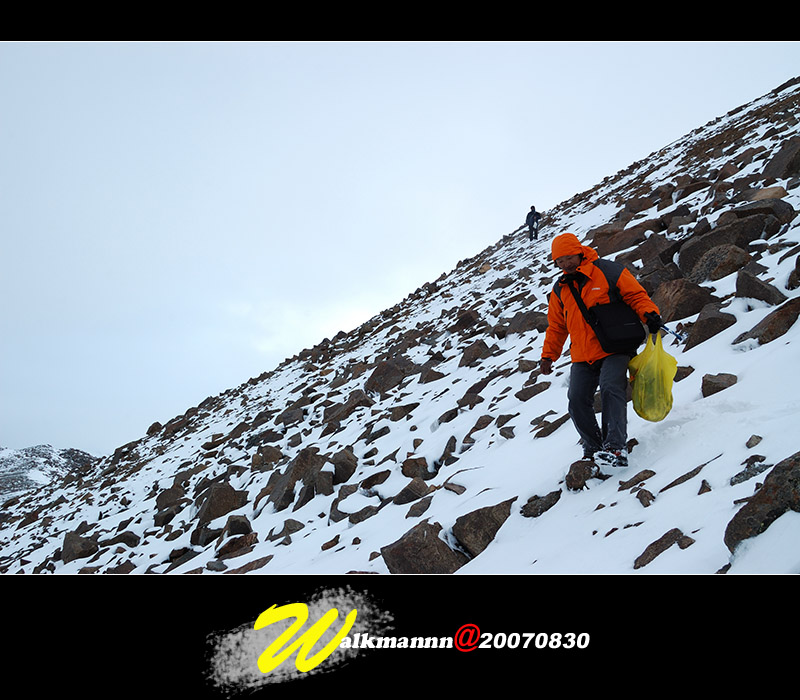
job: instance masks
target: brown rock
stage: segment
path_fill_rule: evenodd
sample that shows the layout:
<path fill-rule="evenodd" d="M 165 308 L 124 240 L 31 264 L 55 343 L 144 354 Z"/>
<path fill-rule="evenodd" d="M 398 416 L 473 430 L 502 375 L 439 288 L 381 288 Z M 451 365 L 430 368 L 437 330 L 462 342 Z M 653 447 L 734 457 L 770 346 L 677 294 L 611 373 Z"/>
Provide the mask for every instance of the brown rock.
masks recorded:
<path fill-rule="evenodd" d="M 228 519 L 223 529 L 222 536 L 245 535 L 253 532 L 252 527 L 247 517 L 243 515 L 231 515 Z"/>
<path fill-rule="evenodd" d="M 521 311 L 514 315 L 511 319 L 506 330 L 506 334 L 521 334 L 535 330 L 541 332 L 545 332 L 548 325 L 547 316 L 544 312 L 532 311 Z"/>
<path fill-rule="evenodd" d="M 491 542 L 495 537 L 497 532 L 510 515 L 511 504 L 517 499 L 513 498 L 496 505 L 478 509 L 458 518 L 453 527 L 453 534 L 461 545 L 473 558 L 479 555 Z"/>
<path fill-rule="evenodd" d="M 787 140 L 765 166 L 763 173 L 764 178 L 774 178 L 778 180 L 786 179 L 800 174 L 800 136 L 795 136 Z"/>
<path fill-rule="evenodd" d="M 789 195 L 784 187 L 780 186 L 773 186 L 771 187 L 766 187 L 758 191 L 750 197 L 750 201 L 760 201 L 770 199 L 781 199 Z"/>
<path fill-rule="evenodd" d="M 576 491 L 584 489 L 588 480 L 597 474 L 597 466 L 590 460 L 580 460 L 571 464 L 565 479 L 565 484 L 569 490 Z"/>
<path fill-rule="evenodd" d="M 650 563 L 659 555 L 665 551 L 674 544 L 677 544 L 682 550 L 694 543 L 693 539 L 685 535 L 677 528 L 673 528 L 666 533 L 660 538 L 649 545 L 639 557 L 634 561 L 634 569 L 638 569 L 643 567 Z"/>
<path fill-rule="evenodd" d="M 216 553 L 217 559 L 225 559 L 240 556 L 251 551 L 258 540 L 258 535 L 254 531 L 247 534 L 233 537 L 225 542 Z"/>
<path fill-rule="evenodd" d="M 156 505 L 158 512 L 178 503 L 186 495 L 184 490 L 180 485 L 176 485 L 164 490 L 159 493 L 156 499 Z"/>
<path fill-rule="evenodd" d="M 705 253 L 717 246 L 727 244 L 732 244 L 746 251 L 752 241 L 762 238 L 767 238 L 779 231 L 781 225 L 773 215 L 760 213 L 732 221 L 727 224 L 718 226 L 704 235 L 691 237 L 681 248 L 678 258 L 678 265 L 685 274 L 689 274 Z"/>
<path fill-rule="evenodd" d="M 61 559 L 63 563 L 68 563 L 74 560 L 89 557 L 96 553 L 99 549 L 98 543 L 93 539 L 84 537 L 75 532 L 68 532 L 65 535 L 61 550 Z"/>
<path fill-rule="evenodd" d="M 459 367 L 468 366 L 472 366 L 482 359 L 486 358 L 491 354 L 491 350 L 487 344 L 482 339 L 478 339 L 468 346 L 464 351 L 461 359 L 459 363 Z"/>
<path fill-rule="evenodd" d="M 549 493 L 543 497 L 535 496 L 531 497 L 527 502 L 520 510 L 521 515 L 525 517 L 538 517 L 551 508 L 557 503 L 561 496 L 561 490 L 559 489 Z"/>
<path fill-rule="evenodd" d="M 654 471 L 647 469 L 641 471 L 626 481 L 620 483 L 618 490 L 620 491 L 630 489 L 640 484 L 655 475 Z"/>
<path fill-rule="evenodd" d="M 725 373 L 714 374 L 716 375 L 707 374 L 702 379 L 701 392 L 704 398 L 719 392 L 732 386 L 737 383 L 737 379 L 736 375 Z"/>
<path fill-rule="evenodd" d="M 789 276 L 786 287 L 788 290 L 792 290 L 797 289 L 800 285 L 800 255 L 798 255 L 796 259 L 795 266 Z"/>
<path fill-rule="evenodd" d="M 366 382 L 364 387 L 367 392 L 377 392 L 383 395 L 400 384 L 406 377 L 419 371 L 419 367 L 405 357 L 401 356 L 379 362 Z M 341 420 L 341 417 L 337 417 L 336 420 Z"/>
<path fill-rule="evenodd" d="M 455 323 L 448 329 L 451 332 L 459 332 L 471 328 L 480 322 L 481 320 L 480 314 L 474 309 L 459 312 Z M 503 286 L 498 284 L 502 280 L 498 280 L 494 285 Z M 508 280 L 510 284 L 513 280 Z"/>
<path fill-rule="evenodd" d="M 762 196 L 764 191 L 757 192 L 753 202 L 735 208 L 731 212 L 739 218 L 747 217 L 756 215 L 767 216 L 773 216 L 781 224 L 785 224 L 791 222 L 794 218 L 796 213 L 793 207 L 787 202 L 779 198 L 769 198 Z"/>
<path fill-rule="evenodd" d="M 800 314 L 800 296 L 786 302 L 771 313 L 749 331 L 742 334 L 734 340 L 732 344 L 737 344 L 749 339 L 756 339 L 760 345 L 768 343 L 785 334 L 794 324 Z"/>
<path fill-rule="evenodd" d="M 772 305 L 779 305 L 788 299 L 782 292 L 772 285 L 762 281 L 755 276 L 744 270 L 739 270 L 737 275 L 735 296 L 742 298 L 750 298 L 764 301 Z"/>
<path fill-rule="evenodd" d="M 417 477 L 424 479 L 429 478 L 435 475 L 428 467 L 428 463 L 426 457 L 410 457 L 403 461 L 401 468 L 402 474 L 413 479 Z"/>
<path fill-rule="evenodd" d="M 724 244 L 710 249 L 699 260 L 687 277 L 691 281 L 699 284 L 708 280 L 716 281 L 740 269 L 753 258 L 746 251 L 736 245 Z"/>
<path fill-rule="evenodd" d="M 700 312 L 706 305 L 719 300 L 715 298 L 708 289 L 686 279 L 678 279 L 666 282 L 659 286 L 652 298 L 653 302 L 657 305 L 665 322 L 682 319 Z"/>
<path fill-rule="evenodd" d="M 653 258 L 644 265 L 637 275 L 639 282 L 651 298 L 661 285 L 666 282 L 680 279 L 684 277 L 683 273 L 677 265 L 673 262 L 665 262 L 658 258 Z"/>
<path fill-rule="evenodd" d="M 255 559 L 242 566 L 235 569 L 228 570 L 223 573 L 227 574 L 244 574 L 261 568 L 267 564 L 273 557 L 273 555 L 267 555 L 267 556 Z"/>
<path fill-rule="evenodd" d="M 646 489 L 639 489 L 636 493 L 636 497 L 644 507 L 649 507 L 655 499 L 655 496 L 651 492 Z"/>
<path fill-rule="evenodd" d="M 277 477 L 268 499 L 278 511 L 286 509 L 293 502 L 297 485 L 313 486 L 315 478 L 326 463 L 326 459 L 318 453 L 317 448 L 303 448 L 289 465 L 284 473 Z"/>
<path fill-rule="evenodd" d="M 450 548 L 440 536 L 442 526 L 438 523 L 431 523 L 424 521 L 414 527 L 393 543 L 384 547 L 380 551 L 391 574 L 451 574 L 468 562 L 467 556 Z"/>
<path fill-rule="evenodd" d="M 736 316 L 723 312 L 719 303 L 712 303 L 703 307 L 696 321 L 691 327 L 685 349 L 687 350 L 698 345 L 721 332 L 736 323 Z"/>
<path fill-rule="evenodd" d="M 420 477 L 414 477 L 391 501 L 397 505 L 403 505 L 419 499 L 427 495 L 430 489 L 425 480 Z"/>
<path fill-rule="evenodd" d="M 252 468 L 263 471 L 268 470 L 276 463 L 283 459 L 283 454 L 280 449 L 272 445 L 262 445 L 253 456 L 251 460 L 251 464 Z"/>
<path fill-rule="evenodd" d="M 375 403 L 366 394 L 363 390 L 358 389 L 351 392 L 346 402 L 342 404 L 335 404 L 325 409 L 323 416 L 323 422 L 337 422 L 346 419 L 357 409 L 361 407 L 370 407 Z"/>
<path fill-rule="evenodd" d="M 214 484 L 202 495 L 203 503 L 198 512 L 196 518 L 199 525 L 204 525 L 232 511 L 242 507 L 247 501 L 247 491 L 236 491 L 230 484 L 224 482 Z"/>
<path fill-rule="evenodd" d="M 347 482 L 356 471 L 358 464 L 358 460 L 351 448 L 344 448 L 333 455 L 330 460 L 334 468 L 333 483 L 334 485 Z"/>
<path fill-rule="evenodd" d="M 550 386 L 550 382 L 540 382 L 523 388 L 515 393 L 515 397 L 524 402 L 543 392 Z"/>
<path fill-rule="evenodd" d="M 765 531 L 771 523 L 788 511 L 800 512 L 800 451 L 778 463 L 770 472 L 761 487 L 734 516 L 727 526 L 723 540 L 732 553 L 743 540 L 759 535 Z"/>
<path fill-rule="evenodd" d="M 592 242 L 600 258 L 642 243 L 647 239 L 647 232 L 658 232 L 663 230 L 664 224 L 659 218 L 639 223 L 615 233 L 610 233 L 603 235 L 596 234 Z"/>

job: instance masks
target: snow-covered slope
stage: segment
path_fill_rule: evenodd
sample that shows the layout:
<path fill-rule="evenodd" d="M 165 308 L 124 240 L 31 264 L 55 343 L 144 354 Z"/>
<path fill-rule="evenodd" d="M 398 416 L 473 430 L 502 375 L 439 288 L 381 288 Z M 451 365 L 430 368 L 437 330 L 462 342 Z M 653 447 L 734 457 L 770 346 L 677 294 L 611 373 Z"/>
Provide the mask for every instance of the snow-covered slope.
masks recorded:
<path fill-rule="evenodd" d="M 64 449 L 57 449 L 50 445 L 39 445 L 18 450 L 0 447 L 0 498 L 4 502 L 42 485 L 63 479 L 72 471 L 85 468 L 93 462 L 95 458 L 82 451 L 70 448 Z"/>
<path fill-rule="evenodd" d="M 161 424 L 72 480 L 43 487 L 6 507 L 0 538 L 0 567 L 8 573 L 216 573 L 313 574 L 421 572 L 492 573 L 800 573 L 800 512 L 791 501 L 735 542 L 729 525 L 755 494 L 768 492 L 768 475 L 796 475 L 787 459 L 799 451 L 800 377 L 796 371 L 800 326 L 791 319 L 800 292 L 793 282 L 800 252 L 800 196 L 796 150 L 800 85 L 794 81 L 698 130 L 545 213 L 540 241 L 530 244 L 524 234 L 509 235 L 353 331 L 325 340 L 274 369 Z M 569 230 L 610 258 L 626 260 L 660 300 L 670 327 L 688 334 L 688 344 L 666 335 L 663 342 L 681 368 L 669 417 L 652 424 L 630 412 L 631 466 L 572 491 L 564 481 L 571 463 L 581 457 L 577 436 L 566 415 L 567 353 L 548 378 L 538 372 L 548 294 L 557 276 L 549 257 L 549 239 Z M 716 236 L 717 258 L 703 258 L 707 274 L 699 273 L 686 254 L 699 238 Z M 776 311 L 785 319 L 778 336 L 739 339 Z M 757 221 L 760 234 L 740 233 L 738 221 Z"/>

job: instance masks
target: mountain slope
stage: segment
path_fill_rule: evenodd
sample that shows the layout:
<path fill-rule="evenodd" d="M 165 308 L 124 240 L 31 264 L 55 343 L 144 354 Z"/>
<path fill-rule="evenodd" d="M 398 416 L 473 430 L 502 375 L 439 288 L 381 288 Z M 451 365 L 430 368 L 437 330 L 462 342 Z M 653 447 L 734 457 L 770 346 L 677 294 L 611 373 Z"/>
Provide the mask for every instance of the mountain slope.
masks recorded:
<path fill-rule="evenodd" d="M 186 411 L 67 481 L 51 484 L 4 506 L 0 546 L 0 568 L 9 573 L 466 573 L 797 573 L 800 566 L 792 541 L 800 534 L 796 421 L 800 383 L 795 372 L 800 254 L 800 170 L 799 81 L 795 80 L 703 127 L 545 213 L 539 242 L 530 244 L 524 234 L 508 235 L 353 331 L 324 340 L 268 372 Z M 567 353 L 547 379 L 536 369 L 546 326 L 547 296 L 557 276 L 549 257 L 549 239 L 569 230 L 605 256 L 627 262 L 658 303 L 669 326 L 688 334 L 685 344 L 665 335 L 665 347 L 680 363 L 672 413 L 661 423 L 647 423 L 630 411 L 631 467 L 572 490 L 564 478 L 581 451 L 566 412 Z"/>
<path fill-rule="evenodd" d="M 43 484 L 66 477 L 71 471 L 84 469 L 96 459 L 92 456 L 79 450 L 70 448 L 57 450 L 50 445 L 40 445 L 18 450 L 0 447 L 0 499 L 5 502 Z"/>

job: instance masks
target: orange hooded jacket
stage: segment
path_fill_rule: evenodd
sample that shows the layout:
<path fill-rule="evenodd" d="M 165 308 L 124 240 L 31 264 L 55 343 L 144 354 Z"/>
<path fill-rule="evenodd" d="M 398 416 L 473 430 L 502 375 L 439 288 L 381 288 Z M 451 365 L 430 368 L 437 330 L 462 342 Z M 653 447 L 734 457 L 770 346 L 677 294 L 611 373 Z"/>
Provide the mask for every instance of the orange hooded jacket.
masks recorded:
<path fill-rule="evenodd" d="M 571 341 L 570 352 L 571 361 L 593 363 L 609 355 L 601 346 L 594 332 L 584 319 L 576 302 L 565 283 L 559 279 L 561 298 L 553 290 L 549 297 L 548 324 L 541 359 L 559 360 L 568 335 Z M 562 256 L 580 254 L 583 258 L 577 272 L 587 278 L 579 283 L 580 295 L 587 308 L 600 304 L 610 303 L 608 282 L 605 275 L 593 262 L 600 258 L 593 248 L 582 245 L 574 234 L 567 233 L 556 237 L 552 245 L 552 256 L 554 260 Z M 659 311 L 646 292 L 626 267 L 621 273 L 617 282 L 617 287 L 623 300 L 633 308 L 643 322 L 645 313 Z"/>

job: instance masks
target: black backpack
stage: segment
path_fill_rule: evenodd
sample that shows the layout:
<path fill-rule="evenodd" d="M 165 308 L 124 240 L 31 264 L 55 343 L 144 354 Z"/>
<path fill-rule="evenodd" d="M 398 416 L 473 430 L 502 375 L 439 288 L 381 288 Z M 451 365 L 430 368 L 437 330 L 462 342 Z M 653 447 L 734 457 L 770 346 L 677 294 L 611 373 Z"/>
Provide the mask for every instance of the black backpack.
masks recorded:
<path fill-rule="evenodd" d="M 619 276 L 625 268 L 619 263 L 598 258 L 593 264 L 602 271 L 608 281 L 610 303 L 597 305 L 588 310 L 572 280 L 567 282 L 567 286 L 573 295 L 584 318 L 596 335 L 604 351 L 613 354 L 627 354 L 634 357 L 639 346 L 647 336 L 644 326 L 635 311 L 624 302 L 617 286 Z M 561 302 L 561 283 L 557 281 L 553 290 Z"/>

